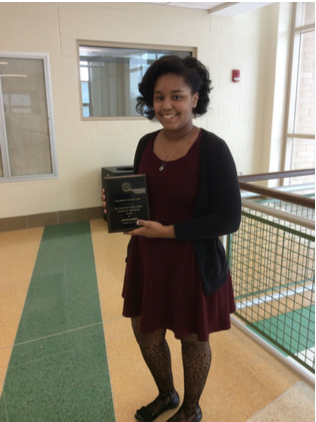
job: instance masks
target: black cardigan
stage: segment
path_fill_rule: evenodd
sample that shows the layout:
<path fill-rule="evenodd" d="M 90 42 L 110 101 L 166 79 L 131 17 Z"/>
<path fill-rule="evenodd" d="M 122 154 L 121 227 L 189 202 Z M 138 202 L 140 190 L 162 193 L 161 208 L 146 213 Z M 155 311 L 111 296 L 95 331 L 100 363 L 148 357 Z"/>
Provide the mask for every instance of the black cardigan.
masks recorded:
<path fill-rule="evenodd" d="M 203 283 L 203 291 L 206 296 L 210 295 L 226 282 L 228 274 L 228 265 L 224 249 L 219 237 L 237 231 L 239 227 L 241 218 L 241 197 L 235 164 L 231 154 L 225 142 L 214 134 L 202 129 L 202 133 L 199 159 L 200 177 L 200 187 L 195 208 L 194 219 L 188 221 L 178 222 L 174 224 L 175 235 L 177 240 L 190 240 L 194 242 L 195 251 Z M 147 144 L 156 132 L 145 135 L 140 140 L 136 150 L 134 162 L 134 174 L 138 173 L 142 154 Z"/>

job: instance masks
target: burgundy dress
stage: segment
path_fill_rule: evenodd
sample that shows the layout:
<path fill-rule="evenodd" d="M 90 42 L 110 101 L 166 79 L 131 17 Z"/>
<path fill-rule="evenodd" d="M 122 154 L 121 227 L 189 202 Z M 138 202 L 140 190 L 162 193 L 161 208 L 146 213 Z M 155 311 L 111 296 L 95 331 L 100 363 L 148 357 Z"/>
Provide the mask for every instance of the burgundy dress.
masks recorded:
<path fill-rule="evenodd" d="M 209 297 L 204 296 L 202 288 L 202 282 L 195 254 L 193 241 L 189 240 L 161 239 L 149 239 L 139 236 L 133 236 L 128 255 L 124 282 L 123 293 L 124 302 L 123 313 L 125 317 L 141 317 L 141 333 L 152 333 L 159 329 L 171 329 L 177 339 L 182 339 L 191 334 L 197 334 L 199 341 L 208 341 L 208 333 L 230 329 L 230 313 L 235 312 L 235 307 L 232 284 L 230 276 L 224 285 Z M 199 190 L 199 153 L 201 132 L 185 157 L 167 163 L 163 171 L 158 170 L 162 163 L 153 150 L 153 144 L 156 134 L 148 144 L 142 156 L 138 174 L 147 174 L 150 215 L 150 220 L 159 222 L 164 225 L 171 225 L 177 222 L 193 219 L 196 198 Z"/>

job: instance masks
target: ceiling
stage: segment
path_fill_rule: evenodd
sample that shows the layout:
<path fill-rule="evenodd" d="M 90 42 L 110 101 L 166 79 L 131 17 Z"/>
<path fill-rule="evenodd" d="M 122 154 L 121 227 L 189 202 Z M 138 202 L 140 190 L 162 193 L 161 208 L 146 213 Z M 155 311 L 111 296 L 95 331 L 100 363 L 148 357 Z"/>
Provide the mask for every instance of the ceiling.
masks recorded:
<path fill-rule="evenodd" d="M 229 16 L 231 17 L 239 15 L 268 5 L 274 3 L 274 2 L 225 2 L 149 2 L 151 3 L 160 4 L 160 5 L 181 7 L 199 9 L 208 11 L 211 14 L 223 16 Z"/>

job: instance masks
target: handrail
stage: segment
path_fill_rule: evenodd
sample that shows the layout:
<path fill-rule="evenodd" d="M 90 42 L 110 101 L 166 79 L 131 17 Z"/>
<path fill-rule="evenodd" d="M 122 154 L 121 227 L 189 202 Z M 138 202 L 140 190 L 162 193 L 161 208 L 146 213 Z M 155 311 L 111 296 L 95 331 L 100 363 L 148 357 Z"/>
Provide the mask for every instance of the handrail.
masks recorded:
<path fill-rule="evenodd" d="M 315 169 L 306 169 L 302 170 L 295 170 L 279 172 L 264 173 L 258 174 L 239 176 L 238 177 L 239 181 L 245 182 L 256 181 L 270 180 L 284 178 L 303 176 L 311 175 L 315 174 Z"/>
<path fill-rule="evenodd" d="M 274 188 L 275 190 L 285 192 L 304 191 L 315 191 L 315 183 L 311 183 L 307 184 L 295 185 L 283 186 L 279 186 Z M 247 198 L 254 198 L 258 196 L 260 197 L 260 195 L 249 192 L 244 191 L 241 193 L 241 197 L 246 199 Z"/>
<path fill-rule="evenodd" d="M 315 209 L 315 200 L 311 198 L 307 198 L 296 194 L 292 194 L 278 191 L 278 190 L 271 188 L 262 187 L 254 184 L 249 184 L 250 181 L 269 180 L 287 177 L 293 177 L 309 175 L 315 174 L 315 169 L 310 169 L 304 170 L 272 173 L 256 174 L 257 175 L 238 176 L 240 189 L 276 199 L 288 202 L 305 207 Z"/>
<path fill-rule="evenodd" d="M 257 185 L 252 185 L 245 182 L 239 182 L 240 189 L 256 193 L 264 196 L 273 198 L 288 202 L 305 207 L 315 209 L 315 200 L 311 198 L 307 198 L 296 194 L 292 194 L 278 191 L 274 189 L 269 188 L 265 188 Z"/>
<path fill-rule="evenodd" d="M 270 208 L 252 201 L 242 199 L 242 205 L 252 210 L 257 211 L 262 213 L 288 222 L 294 224 L 304 227 L 311 230 L 315 230 L 315 221 L 311 220 L 301 217 L 282 211 L 272 208 Z"/>

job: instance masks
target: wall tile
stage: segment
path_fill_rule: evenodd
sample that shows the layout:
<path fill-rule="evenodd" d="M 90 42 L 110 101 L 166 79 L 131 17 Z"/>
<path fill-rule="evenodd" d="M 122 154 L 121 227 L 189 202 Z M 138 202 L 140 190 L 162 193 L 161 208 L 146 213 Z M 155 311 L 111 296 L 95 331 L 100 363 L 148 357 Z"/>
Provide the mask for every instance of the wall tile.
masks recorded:
<path fill-rule="evenodd" d="M 77 58 L 76 41 L 76 40 L 72 38 L 63 38 L 60 40 L 61 46 L 61 54 L 65 56 L 76 56 Z"/>
<path fill-rule="evenodd" d="M 56 185 L 51 183 L 48 187 L 45 183 L 39 183 L 35 185 L 27 185 L 24 187 L 24 191 L 27 199 L 44 199 L 54 197 L 56 197 Z"/>
<path fill-rule="evenodd" d="M 56 182 L 56 190 L 57 194 L 59 197 L 64 196 L 71 196 L 78 195 L 79 193 L 79 187 L 80 187 L 77 182 L 78 181 L 72 180 L 68 181 L 62 181 Z"/>
<path fill-rule="evenodd" d="M 69 167 L 62 167 L 60 168 L 59 169 L 59 175 L 58 180 L 63 181 L 70 180 L 71 178 L 71 171 Z"/>
<path fill-rule="evenodd" d="M 41 53 L 59 54 L 59 49 L 58 25 L 57 21 L 51 21 L 45 20 L 10 17 L 10 19 L 6 16 L 0 14 L 0 37 L 2 48 L 7 51 L 11 51 Z"/>
<path fill-rule="evenodd" d="M 55 102 L 58 106 L 61 105 L 79 105 L 80 103 L 79 89 L 74 87 L 70 88 L 58 88 L 54 90 L 53 94 L 54 104 Z"/>
<path fill-rule="evenodd" d="M 126 149 L 122 150 L 116 150 L 111 151 L 112 153 L 112 160 L 113 166 L 120 165 L 132 165 L 132 164 L 134 160 L 135 150 L 133 149 Z"/>
<path fill-rule="evenodd" d="M 155 19 L 152 19 L 151 12 L 141 12 L 134 10 L 123 10 L 95 8 L 89 8 L 89 14 L 85 8 L 80 5 L 76 4 L 76 8 L 68 3 L 64 3 L 59 5 L 60 11 L 60 24 L 61 38 L 90 39 L 99 40 L 129 42 L 144 42 L 144 34 L 153 34 L 153 39 L 147 37 L 147 42 L 152 42 L 156 44 L 170 45 L 170 31 L 161 31 L 161 28 L 174 28 L 175 23 L 173 15 L 159 14 L 155 14 Z M 188 31 L 188 28 L 194 28 L 194 37 L 198 38 L 205 37 L 205 33 L 208 33 L 208 14 L 202 19 L 189 16 L 181 16 L 181 27 L 177 21 L 177 31 L 172 34 L 172 45 L 186 45 L 191 46 L 192 42 L 192 31 Z M 156 34 L 160 34 L 158 41 Z M 135 3 L 135 7 L 140 4 Z"/>
<path fill-rule="evenodd" d="M 82 137 L 78 136 L 59 137 L 58 135 L 57 140 L 57 145 L 58 155 L 62 152 L 66 152 L 81 151 L 82 149 L 81 144 L 82 146 Z"/>
<path fill-rule="evenodd" d="M 110 135 L 111 131 L 111 122 L 107 121 L 102 121 L 104 122 L 96 122 L 96 133 L 98 137 Z"/>
<path fill-rule="evenodd" d="M 84 166 L 91 167 L 100 167 L 98 168 L 115 165 L 114 164 L 112 160 L 112 151 L 110 150 L 106 150 L 102 151 L 87 151 L 85 152 L 83 157 L 84 161 Z"/>
<path fill-rule="evenodd" d="M 63 56 L 59 54 L 55 54 L 51 51 L 50 58 L 51 72 L 60 72 L 64 73 L 69 72 L 76 74 L 78 70 L 78 65 L 76 56 Z"/>
<path fill-rule="evenodd" d="M 64 122 L 66 119 L 66 106 L 63 104 L 59 104 L 59 105 L 55 103 L 53 98 L 53 106 L 54 122 L 56 125 L 56 122 Z"/>
<path fill-rule="evenodd" d="M 226 114 L 227 114 L 229 118 L 234 117 L 240 116 L 240 110 L 241 108 L 239 104 L 237 103 L 235 104 L 230 104 L 228 108 L 226 104 L 220 104 L 219 107 L 219 116 L 223 116 Z"/>
<path fill-rule="evenodd" d="M 81 130 L 81 126 L 80 122 L 76 121 L 59 121 L 55 122 L 55 128 L 56 136 L 60 137 L 71 136 L 81 136 L 82 132 Z"/>
<path fill-rule="evenodd" d="M 198 126 L 207 128 L 228 140 L 236 156 L 238 167 L 250 172 L 260 164 L 261 150 L 267 147 L 261 145 L 264 116 L 264 103 L 274 95 L 273 72 L 267 72 L 269 64 L 273 63 L 276 44 L 279 14 L 279 4 L 233 18 L 210 16 L 206 11 L 141 3 L 102 2 L 98 3 L 23 3 L 0 3 L 0 35 L 1 49 L 17 51 L 49 52 L 52 81 L 52 90 L 60 179 L 39 184 L 33 182 L 6 185 L 7 195 L 4 201 L 0 184 L 0 217 L 42 213 L 79 208 L 99 207 L 100 172 L 102 166 L 127 165 L 132 163 L 137 143 L 142 134 L 160 129 L 161 125 L 145 120 L 81 121 L 76 39 L 89 40 L 190 46 L 197 47 L 199 57 L 208 67 L 215 87 L 211 94 L 210 108 L 205 118 L 195 120 Z M 242 82 L 238 84 L 231 83 L 231 69 L 238 66 L 241 70 Z M 78 193 L 83 181 L 92 181 L 84 185 L 85 195 Z M 288 13 L 284 12 L 284 20 L 288 20 Z M 39 194 L 46 195 L 44 202 Z M 15 200 L 18 191 L 19 201 Z M 49 197 L 54 193 L 57 197 Z"/>
<path fill-rule="evenodd" d="M 234 50 L 228 49 L 230 50 L 221 49 L 220 54 L 220 62 L 224 64 L 229 64 L 236 67 L 236 66 L 240 66 L 242 58 L 242 55 L 241 50 Z"/>
<path fill-rule="evenodd" d="M 139 136 L 138 138 L 135 134 L 131 134 L 129 135 L 125 135 L 124 138 L 124 150 L 125 148 L 129 149 L 133 149 L 136 150 L 137 145 L 139 140 Z"/>
<path fill-rule="evenodd" d="M 11 217 L 25 216 L 26 214 L 25 205 L 26 201 L 24 200 L 25 201 L 18 200 L 20 201 L 15 201 L 5 202 L 1 204 L 0 211 L 1 218 L 6 217 L 9 215 Z M 5 213 L 5 214 L 2 213 L 6 212 Z"/>
<path fill-rule="evenodd" d="M 218 35 L 221 33 L 222 29 L 222 20 L 223 18 L 219 16 L 210 16 L 210 33 L 211 35 L 215 34 Z M 228 35 L 230 35 L 229 33 Z"/>
<path fill-rule="evenodd" d="M 232 47 L 232 37 L 229 35 L 211 34 L 210 41 L 210 48 L 213 49 L 231 49 Z"/>
<path fill-rule="evenodd" d="M 124 128 L 124 126 L 121 121 L 114 121 L 110 122 L 110 134 L 114 134 L 116 135 L 123 134 L 125 133 Z"/>
<path fill-rule="evenodd" d="M 19 2 L 0 2 L 0 16 L 4 17 L 7 16 L 11 18 L 14 17 L 22 17 L 24 12 L 23 9 L 23 3 Z"/>
<path fill-rule="evenodd" d="M 80 89 L 78 72 L 77 71 L 75 72 L 64 72 L 63 74 L 64 86 L 66 89 L 70 89 L 76 92 L 76 97 L 79 93 L 79 89 Z"/>
<path fill-rule="evenodd" d="M 229 35 L 233 36 L 238 35 L 242 35 L 244 32 L 244 24 L 240 23 L 239 24 L 237 20 L 236 22 L 236 18 L 223 18 L 221 24 L 221 33 L 224 35 Z"/>
<path fill-rule="evenodd" d="M 69 105 L 69 104 L 65 106 L 65 112 L 66 120 L 73 121 L 78 121 L 80 118 L 80 108 L 79 104 L 71 105 Z"/>
<path fill-rule="evenodd" d="M 99 150 L 106 149 L 123 149 L 124 147 L 124 135 L 110 134 L 109 135 L 102 137 L 98 137 L 98 148 Z"/>
<path fill-rule="evenodd" d="M 24 2 L 23 5 L 24 13 L 25 17 L 30 18 L 47 19 L 51 19 L 58 20 L 57 3 L 51 3 L 47 2 L 41 3 L 43 2 L 36 3 L 28 2 Z"/>
<path fill-rule="evenodd" d="M 68 152 L 70 153 L 65 152 L 61 152 L 57 155 L 59 155 L 59 167 L 78 166 L 82 166 L 84 162 L 83 155 L 84 154 L 80 151 L 76 152 Z"/>
<path fill-rule="evenodd" d="M 97 140 L 94 136 L 86 135 L 81 139 L 81 148 L 83 152 L 97 150 L 98 148 L 97 144 Z"/>
<path fill-rule="evenodd" d="M 22 199 L 21 200 L 25 199 L 25 195 L 23 189 L 21 191 L 21 187 L 16 184 L 8 183 L 6 184 L 1 184 L 0 187 L 0 193 L 1 201 L 5 202 L 6 201 L 12 201 L 17 199 L 18 198 Z"/>
<path fill-rule="evenodd" d="M 101 177 L 101 166 L 94 167 L 90 167 L 86 166 L 84 167 L 70 167 L 70 176 L 72 180 L 76 180 L 78 181 L 83 179 L 86 180 L 99 180 Z"/>
<path fill-rule="evenodd" d="M 252 37 L 252 36 L 256 37 L 260 36 L 263 37 L 267 37 L 268 35 L 268 27 L 266 22 L 262 23 L 248 22 L 243 24 L 243 35 Z"/>

